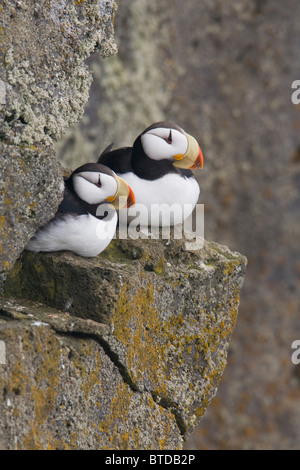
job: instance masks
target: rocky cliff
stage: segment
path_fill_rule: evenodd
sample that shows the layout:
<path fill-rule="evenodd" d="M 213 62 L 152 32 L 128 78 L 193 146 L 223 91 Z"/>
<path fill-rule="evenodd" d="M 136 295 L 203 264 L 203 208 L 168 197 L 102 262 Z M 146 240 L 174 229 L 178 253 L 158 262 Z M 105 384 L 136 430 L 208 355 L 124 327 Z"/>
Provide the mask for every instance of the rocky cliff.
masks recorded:
<path fill-rule="evenodd" d="M 77 1 L 15 1 L 5 0 L 0 2 L 0 41 L 1 45 L 0 52 L 0 141 L 1 163 L 0 193 L 1 209 L 0 234 L 0 271 L 9 269 L 23 249 L 27 241 L 37 228 L 52 218 L 62 197 L 61 186 L 63 170 L 56 160 L 53 142 L 61 137 L 67 128 L 78 121 L 84 110 L 84 105 L 88 99 L 92 75 L 83 61 L 96 49 L 105 57 L 116 51 L 113 40 L 112 17 L 114 13 L 114 5 L 113 1 L 96 0 L 87 2 Z"/>
<path fill-rule="evenodd" d="M 114 5 L 111 1 L 4 1 L 0 2 L 1 20 L 0 37 L 1 41 L 0 108 L 1 134 L 1 274 L 0 325 L 0 448 L 5 449 L 180 449 L 203 415 L 214 396 L 226 365 L 228 349 L 238 312 L 240 290 L 244 279 L 246 258 L 216 243 L 203 241 L 201 249 L 188 251 L 184 240 L 121 240 L 117 237 L 99 257 L 85 259 L 69 253 L 34 254 L 23 250 L 27 241 L 37 228 L 51 219 L 62 197 L 62 176 L 65 170 L 57 161 L 53 144 L 71 124 L 79 120 L 88 97 L 91 75 L 83 61 L 96 49 L 105 57 L 115 52 L 112 24 Z"/>

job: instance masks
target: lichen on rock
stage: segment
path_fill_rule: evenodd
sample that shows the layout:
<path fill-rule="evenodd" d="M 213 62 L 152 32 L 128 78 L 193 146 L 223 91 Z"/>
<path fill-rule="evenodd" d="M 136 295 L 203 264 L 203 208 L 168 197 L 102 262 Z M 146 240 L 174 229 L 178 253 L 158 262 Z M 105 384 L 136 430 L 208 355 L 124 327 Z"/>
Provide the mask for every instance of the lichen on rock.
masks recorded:
<path fill-rule="evenodd" d="M 163 409 L 154 402 L 150 394 L 135 394 L 123 380 L 116 366 L 95 339 L 97 328 L 93 328 L 94 336 L 89 336 L 85 327 L 87 321 L 77 330 L 71 326 L 74 320 L 53 309 L 31 303 L 1 301 L 0 338 L 7 346 L 7 363 L 1 366 L 0 390 L 1 394 L 0 409 L 1 414 L 0 435 L 0 449 L 50 450 L 57 449 L 65 450 L 92 449 L 147 449 L 180 448 L 182 440 L 171 412 Z"/>
<path fill-rule="evenodd" d="M 93 51 L 98 50 L 102 56 L 106 57 L 116 52 L 112 21 L 115 10 L 114 1 L 92 0 L 85 2 L 76 2 L 72 0 L 48 1 L 0 0 L 1 25 L 0 30 L 0 81 L 1 85 L 0 118 L 0 139 L 1 149 L 0 172 L 2 204 L 3 210 L 1 214 L 1 232 L 0 271 L 5 271 L 11 268 L 13 264 L 36 229 L 51 219 L 55 213 L 62 196 L 61 188 L 63 169 L 59 167 L 55 157 L 54 140 L 60 139 L 68 127 L 76 123 L 84 113 L 84 106 L 88 99 L 92 76 L 84 61 Z M 32 205 L 36 205 L 35 217 L 32 217 Z M 16 212 L 13 215 L 12 206 Z"/>
<path fill-rule="evenodd" d="M 97 48 L 104 57 L 117 52 L 113 41 L 112 18 L 114 7 L 113 2 L 101 2 L 97 0 L 86 2 L 63 1 L 59 2 L 44 2 L 40 5 L 36 2 L 10 1 L 3 0 L 2 5 L 3 17 L 1 58 L 3 65 L 1 77 L 6 85 L 6 104 L 2 116 L 2 140 L 14 144 L 26 143 L 30 145 L 38 141 L 44 141 L 51 145 L 53 139 L 59 139 L 67 128 L 78 121 L 83 114 L 84 106 L 88 99 L 92 76 L 83 61 Z"/>
<path fill-rule="evenodd" d="M 227 352 L 237 316 L 240 291 L 243 283 L 246 261 L 244 257 L 215 243 L 204 242 L 203 249 L 196 251 L 186 251 L 184 240 L 123 240 L 115 239 L 103 253 L 96 258 L 84 259 L 70 253 L 35 254 L 25 251 L 7 276 L 4 291 L 4 297 L 32 300 L 59 310 L 56 323 L 51 318 L 49 322 L 56 332 L 88 338 L 97 342 L 116 366 L 124 383 L 137 396 L 149 397 L 159 408 L 170 414 L 176 424 L 180 439 L 185 439 L 196 426 L 215 394 L 226 364 Z M 39 315 L 39 320 L 48 322 L 44 315 Z"/>

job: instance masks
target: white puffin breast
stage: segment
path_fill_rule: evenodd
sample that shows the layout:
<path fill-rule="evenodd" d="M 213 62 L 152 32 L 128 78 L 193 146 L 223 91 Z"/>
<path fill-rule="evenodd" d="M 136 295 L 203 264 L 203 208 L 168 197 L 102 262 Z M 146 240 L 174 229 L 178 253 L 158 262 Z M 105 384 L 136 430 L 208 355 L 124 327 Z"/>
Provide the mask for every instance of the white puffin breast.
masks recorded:
<path fill-rule="evenodd" d="M 49 252 L 65 250 L 71 251 L 83 257 L 94 257 L 101 253 L 108 245 L 114 236 L 118 218 L 116 210 L 109 221 L 100 220 L 90 214 L 82 215 L 75 217 L 67 215 L 62 219 L 51 221 L 48 226 L 43 229 L 38 231 L 32 239 L 27 244 L 26 249 L 35 252 L 44 251 Z"/>
<path fill-rule="evenodd" d="M 141 221 L 147 220 L 147 225 L 160 226 L 176 225 L 183 222 L 192 212 L 198 200 L 200 192 L 200 188 L 194 177 L 187 178 L 174 173 L 165 175 L 158 179 L 152 181 L 139 178 L 132 171 L 124 174 L 120 175 L 129 185 L 133 191 L 135 196 L 135 205 L 128 209 L 121 209 L 120 213 L 127 210 L 129 215 L 133 217 L 135 213 L 141 213 Z M 157 210 L 159 210 L 159 222 L 157 218 Z"/>

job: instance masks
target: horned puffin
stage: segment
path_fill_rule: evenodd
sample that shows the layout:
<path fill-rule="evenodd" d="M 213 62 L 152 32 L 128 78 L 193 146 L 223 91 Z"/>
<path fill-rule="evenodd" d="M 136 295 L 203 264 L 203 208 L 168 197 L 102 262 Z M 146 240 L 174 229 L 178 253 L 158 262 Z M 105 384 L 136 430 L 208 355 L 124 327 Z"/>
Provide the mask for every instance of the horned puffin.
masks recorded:
<path fill-rule="evenodd" d="M 113 150 L 112 145 L 103 151 L 97 162 L 110 167 L 114 172 L 128 183 L 134 192 L 136 204 L 134 207 L 139 207 L 139 211 L 146 211 L 147 225 L 156 226 L 167 226 L 179 224 L 191 214 L 198 200 L 200 189 L 191 169 L 203 168 L 203 157 L 202 152 L 195 138 L 188 134 L 176 124 L 170 121 L 155 122 L 144 130 L 136 139 L 132 147 L 125 147 Z"/>
<path fill-rule="evenodd" d="M 55 216 L 47 225 L 39 229 L 27 244 L 26 249 L 35 252 L 48 252 L 64 250 L 71 251 L 83 257 L 93 257 L 98 255 L 107 247 L 114 235 L 116 229 L 118 216 L 116 210 L 124 205 L 128 207 L 135 202 L 134 195 L 127 182 L 118 176 L 110 169 L 102 164 L 94 163 L 87 163 L 76 169 L 64 182 L 64 196 Z"/>

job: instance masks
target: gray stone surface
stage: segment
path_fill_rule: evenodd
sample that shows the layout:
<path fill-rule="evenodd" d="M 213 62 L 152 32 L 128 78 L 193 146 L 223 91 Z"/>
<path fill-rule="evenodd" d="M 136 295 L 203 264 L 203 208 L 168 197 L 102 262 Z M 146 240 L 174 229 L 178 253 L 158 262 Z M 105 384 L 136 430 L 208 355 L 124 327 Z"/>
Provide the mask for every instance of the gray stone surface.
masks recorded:
<path fill-rule="evenodd" d="M 61 186 L 63 170 L 56 161 L 53 140 L 60 139 L 67 128 L 78 121 L 84 110 L 84 106 L 88 99 L 91 75 L 84 61 L 96 48 L 105 57 L 117 51 L 113 42 L 112 17 L 114 13 L 114 3 L 110 1 L 94 0 L 87 2 L 66 0 L 58 1 L 44 1 L 2 0 L 0 4 L 0 140 L 1 148 L 0 171 L 1 190 L 0 259 L 0 272 L 10 268 L 35 230 L 49 220 L 54 214 L 62 197 Z"/>
<path fill-rule="evenodd" d="M 0 202 L 1 206 L 0 227 L 0 237 L 1 271 L 10 269 L 27 242 L 30 235 L 40 226 L 47 223 L 60 201 L 62 196 L 59 186 L 62 176 L 62 169 L 56 159 L 53 147 L 33 146 L 17 146 L 6 144 L 0 141 L 1 166 L 0 185 Z"/>
<path fill-rule="evenodd" d="M 182 439 L 174 417 L 171 412 L 155 403 L 150 393 L 139 394 L 132 391 L 129 385 L 124 382 L 118 368 L 105 352 L 97 340 L 97 333 L 102 327 L 86 320 L 78 324 L 78 319 L 63 314 L 56 310 L 23 301 L 0 301 L 1 306 L 0 323 L 0 338 L 6 346 L 6 363 L 0 365 L 1 370 L 0 387 L 1 394 L 0 409 L 1 416 L 0 433 L 0 449 L 5 450 L 49 450 L 144 449 L 181 448 Z"/>
<path fill-rule="evenodd" d="M 70 253 L 36 254 L 25 251 L 8 273 L 0 306 L 0 341 L 5 342 L 9 361 L 2 369 L 0 384 L 2 388 L 0 438 L 2 448 L 32 448 L 153 449 L 180 449 L 203 415 L 214 397 L 226 365 L 228 348 L 236 322 L 240 293 L 245 276 L 246 259 L 241 255 L 215 243 L 205 243 L 201 250 L 187 251 L 182 240 L 116 240 L 97 258 L 85 259 Z"/>

